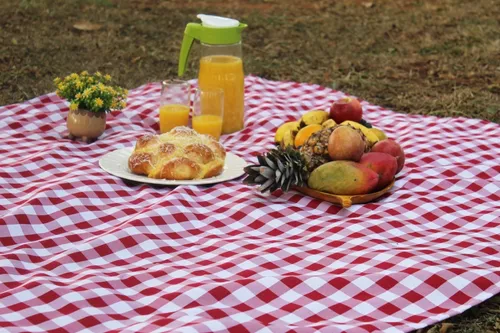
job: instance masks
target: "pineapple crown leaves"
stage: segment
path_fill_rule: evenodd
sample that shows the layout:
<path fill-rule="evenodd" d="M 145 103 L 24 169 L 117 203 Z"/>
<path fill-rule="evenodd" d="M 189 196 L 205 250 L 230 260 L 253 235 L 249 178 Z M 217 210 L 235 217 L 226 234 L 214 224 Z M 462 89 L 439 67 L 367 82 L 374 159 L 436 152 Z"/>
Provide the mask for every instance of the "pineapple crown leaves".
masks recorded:
<path fill-rule="evenodd" d="M 285 192 L 289 190 L 292 185 L 300 186 L 304 186 L 309 175 L 305 162 L 300 152 L 289 146 L 285 148 L 278 147 L 269 151 L 262 155 L 257 155 L 258 164 L 248 166 L 243 169 L 247 175 L 243 182 L 248 185 L 259 185 L 258 190 L 263 193 L 267 191 L 273 192 L 280 188 Z"/>

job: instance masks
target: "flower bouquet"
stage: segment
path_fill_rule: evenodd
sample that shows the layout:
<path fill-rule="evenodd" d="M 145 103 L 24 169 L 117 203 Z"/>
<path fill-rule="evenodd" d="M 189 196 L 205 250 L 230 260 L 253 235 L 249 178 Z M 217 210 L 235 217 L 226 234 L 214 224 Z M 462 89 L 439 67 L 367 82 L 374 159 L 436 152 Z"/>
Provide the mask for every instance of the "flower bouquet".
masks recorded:
<path fill-rule="evenodd" d="M 111 78 L 110 74 L 102 75 L 99 71 L 91 75 L 86 70 L 79 74 L 73 73 L 67 76 L 63 79 L 59 78 L 53 79 L 57 89 L 56 94 L 60 97 L 69 101 L 69 111 L 67 122 L 70 139 L 81 137 L 83 141 L 90 142 L 98 138 L 104 131 L 106 123 L 106 113 L 115 110 L 121 110 L 126 106 L 127 90 L 120 87 L 110 86 Z"/>

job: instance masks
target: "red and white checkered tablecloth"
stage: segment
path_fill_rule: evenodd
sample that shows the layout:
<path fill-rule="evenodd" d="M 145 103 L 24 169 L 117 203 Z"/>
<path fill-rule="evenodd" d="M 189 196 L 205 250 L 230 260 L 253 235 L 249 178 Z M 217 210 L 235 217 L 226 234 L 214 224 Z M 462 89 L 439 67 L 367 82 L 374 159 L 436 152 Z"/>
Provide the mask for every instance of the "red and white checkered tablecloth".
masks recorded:
<path fill-rule="evenodd" d="M 500 125 L 481 120 L 398 114 L 363 102 L 364 118 L 402 144 L 408 159 L 392 190 L 379 201 L 345 209 L 293 192 L 264 196 L 237 180 L 208 186 L 159 187 L 142 184 L 130 185 L 100 169 L 97 162 L 103 155 L 118 148 L 131 147 L 141 134 L 158 132 L 157 113 L 160 85 L 154 82 L 131 91 L 126 110 L 109 114 L 106 131 L 96 143 L 88 144 L 64 139 L 68 104 L 51 93 L 21 104 L 0 107 L 0 327 L 10 332 L 97 332 L 112 331 L 135 332 L 408 332 L 459 313 L 500 292 Z M 316 85 L 269 81 L 249 75 L 246 79 L 246 126 L 243 131 L 221 138 L 226 149 L 253 163 L 256 155 L 272 147 L 275 128 L 283 122 L 293 120 L 309 109 L 326 107 L 344 94 Z"/>

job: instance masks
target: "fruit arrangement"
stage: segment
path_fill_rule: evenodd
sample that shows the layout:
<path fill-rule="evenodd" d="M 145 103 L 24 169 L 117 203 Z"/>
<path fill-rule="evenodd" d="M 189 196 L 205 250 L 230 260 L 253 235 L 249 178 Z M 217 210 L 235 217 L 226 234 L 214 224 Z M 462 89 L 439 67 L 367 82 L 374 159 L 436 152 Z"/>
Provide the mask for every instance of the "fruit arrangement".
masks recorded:
<path fill-rule="evenodd" d="M 258 190 L 262 192 L 280 190 L 287 191 L 294 186 L 342 196 L 362 195 L 379 191 L 391 184 L 396 174 L 403 168 L 405 160 L 404 151 L 397 142 L 388 138 L 382 130 L 373 127 L 362 118 L 362 107 L 358 100 L 348 97 L 332 103 L 330 111 L 314 110 L 306 112 L 299 120 L 284 123 L 275 132 L 275 142 L 277 147 L 257 157 L 259 163 L 245 167 L 246 176 L 243 182 L 250 185 L 259 185 Z"/>

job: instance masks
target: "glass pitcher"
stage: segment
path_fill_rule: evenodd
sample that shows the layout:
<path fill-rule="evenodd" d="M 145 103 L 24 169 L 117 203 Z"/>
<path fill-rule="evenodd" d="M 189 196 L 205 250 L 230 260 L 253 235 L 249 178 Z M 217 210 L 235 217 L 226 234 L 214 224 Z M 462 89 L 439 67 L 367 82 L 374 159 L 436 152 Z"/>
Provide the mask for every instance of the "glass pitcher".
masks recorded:
<path fill-rule="evenodd" d="M 244 126 L 244 76 L 242 55 L 241 32 L 247 25 L 236 20 L 222 17 L 201 14 L 197 16 L 202 22 L 201 24 L 195 23 L 189 23 L 186 27 L 182 44 L 179 62 L 178 75 L 183 75 L 190 50 L 194 40 L 200 41 L 201 47 L 201 55 L 198 79 L 199 89 L 208 89 L 219 88 L 224 91 L 224 112 L 222 134 L 228 134 L 241 130 Z"/>

